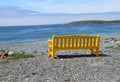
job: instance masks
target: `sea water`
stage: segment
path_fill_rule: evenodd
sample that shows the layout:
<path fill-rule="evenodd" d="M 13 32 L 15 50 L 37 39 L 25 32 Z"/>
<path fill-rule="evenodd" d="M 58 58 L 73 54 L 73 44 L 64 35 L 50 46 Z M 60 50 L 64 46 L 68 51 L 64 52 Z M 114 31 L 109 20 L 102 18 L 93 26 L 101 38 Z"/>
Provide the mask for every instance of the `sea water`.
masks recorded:
<path fill-rule="evenodd" d="M 45 40 L 49 39 L 53 36 L 51 35 L 67 35 L 78 34 L 95 35 L 100 34 L 98 35 L 112 34 L 117 33 L 115 34 L 120 34 L 120 24 L 59 24 L 57 25 L 41 25 L 25 26 L 0 26 L 0 44 L 12 43 L 17 42 L 25 42 L 30 41 Z"/>

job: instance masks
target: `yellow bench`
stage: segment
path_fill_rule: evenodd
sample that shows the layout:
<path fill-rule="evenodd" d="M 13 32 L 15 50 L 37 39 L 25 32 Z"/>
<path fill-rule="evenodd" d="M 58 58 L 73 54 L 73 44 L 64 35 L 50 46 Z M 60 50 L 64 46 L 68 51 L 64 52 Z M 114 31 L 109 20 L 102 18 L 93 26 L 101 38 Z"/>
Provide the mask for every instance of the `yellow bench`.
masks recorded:
<path fill-rule="evenodd" d="M 70 50 L 75 49 L 73 50 L 78 49 L 89 49 L 91 52 L 91 54 L 96 54 L 96 56 L 99 56 L 99 48 L 100 36 L 99 35 L 95 36 L 81 35 L 69 35 L 57 36 L 53 35 L 55 36 L 52 36 L 52 40 L 48 40 L 48 56 L 51 56 L 53 60 L 56 56 L 55 55 L 55 51 L 58 50 Z"/>

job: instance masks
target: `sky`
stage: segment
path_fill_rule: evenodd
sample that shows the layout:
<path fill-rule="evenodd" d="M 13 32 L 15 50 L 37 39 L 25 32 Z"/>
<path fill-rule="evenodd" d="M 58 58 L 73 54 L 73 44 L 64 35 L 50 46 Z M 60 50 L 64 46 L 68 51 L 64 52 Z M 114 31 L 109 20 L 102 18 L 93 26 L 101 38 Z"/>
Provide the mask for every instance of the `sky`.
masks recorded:
<path fill-rule="evenodd" d="M 35 24 L 46 24 L 59 23 L 63 23 L 67 22 L 72 21 L 73 18 L 74 19 L 75 14 L 79 14 L 90 13 L 101 13 L 114 12 L 118 12 L 120 15 L 120 0 L 0 0 L 0 25 L 13 25 Z M 80 15 L 79 19 L 75 18 L 78 20 L 80 20 L 81 17 L 85 17 L 85 16 Z M 31 23 L 31 21 L 29 21 L 33 19 L 35 20 L 37 20 L 33 22 L 35 23 Z M 65 18 L 63 17 L 66 17 L 66 20 L 61 20 Z M 66 14 L 70 15 L 67 18 Z M 114 19 L 117 15 L 114 17 L 113 15 Z M 96 16 L 92 17 L 95 18 L 95 17 Z M 55 21 L 58 20 L 57 22 Z M 71 19 L 70 17 L 71 15 Z M 78 17 L 77 15 L 76 17 Z M 87 18 L 83 18 L 85 19 Z M 111 19 L 113 19 L 112 17 Z M 53 22 L 52 20 L 53 18 Z M 91 19 L 91 16 L 90 17 Z M 49 19 L 50 18 L 52 19 Z M 41 21 L 42 20 L 44 21 Z M 68 20 L 70 21 L 67 21 Z M 6 22 L 7 21 L 9 22 Z M 29 22 L 26 22 L 27 21 Z M 41 22 L 38 22 L 39 21 Z M 58 22 L 59 21 L 61 22 Z"/>

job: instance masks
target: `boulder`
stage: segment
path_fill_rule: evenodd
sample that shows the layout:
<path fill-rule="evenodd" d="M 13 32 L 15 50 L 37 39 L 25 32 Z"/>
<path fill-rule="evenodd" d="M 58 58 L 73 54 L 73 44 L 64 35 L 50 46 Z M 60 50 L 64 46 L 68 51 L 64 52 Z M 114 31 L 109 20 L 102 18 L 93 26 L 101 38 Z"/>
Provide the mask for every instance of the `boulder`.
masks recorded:
<path fill-rule="evenodd" d="M 8 56 L 10 56 L 14 55 L 14 51 L 8 51 Z"/>

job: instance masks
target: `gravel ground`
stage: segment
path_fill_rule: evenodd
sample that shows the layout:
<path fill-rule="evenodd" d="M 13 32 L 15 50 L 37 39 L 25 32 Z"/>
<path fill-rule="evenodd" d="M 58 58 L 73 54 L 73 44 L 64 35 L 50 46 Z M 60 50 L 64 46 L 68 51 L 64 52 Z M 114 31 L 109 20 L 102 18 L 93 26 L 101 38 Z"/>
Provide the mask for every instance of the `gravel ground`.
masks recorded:
<path fill-rule="evenodd" d="M 36 56 L 35 57 L 35 58 L 22 59 L 16 60 L 11 60 L 9 64 L 0 64 L 0 82 L 120 82 L 120 50 L 118 49 L 107 49 L 104 47 L 116 44 L 116 43 L 109 42 L 111 43 L 106 43 L 104 42 L 105 38 L 109 38 L 114 37 L 118 39 L 120 38 L 120 35 L 118 34 L 112 35 L 114 34 L 111 35 L 101 36 L 100 50 L 100 54 L 102 54 L 98 57 L 92 56 L 90 55 L 88 50 L 75 50 L 61 51 L 57 51 L 56 53 L 58 57 L 58 58 L 53 60 L 47 56 L 47 41 L 40 41 L 32 42 L 20 43 L 6 44 L 2 44 L 0 45 L 0 49 L 11 50 L 15 51 L 16 52 L 22 52 L 31 53 Z M 4 61 L 4 59 L 0 59 L 0 61 Z"/>

